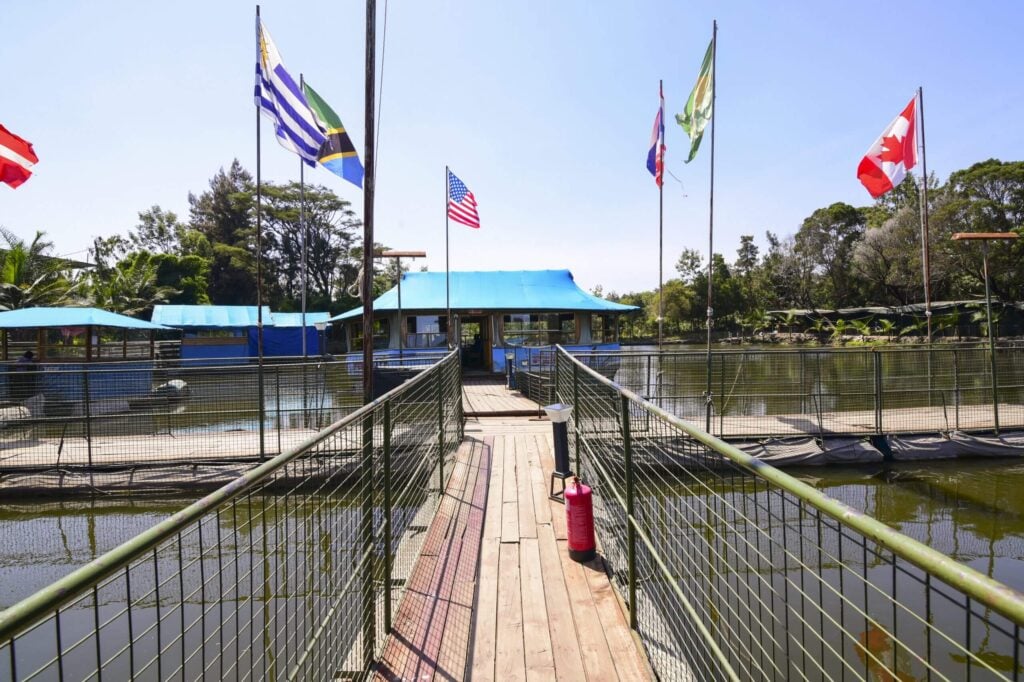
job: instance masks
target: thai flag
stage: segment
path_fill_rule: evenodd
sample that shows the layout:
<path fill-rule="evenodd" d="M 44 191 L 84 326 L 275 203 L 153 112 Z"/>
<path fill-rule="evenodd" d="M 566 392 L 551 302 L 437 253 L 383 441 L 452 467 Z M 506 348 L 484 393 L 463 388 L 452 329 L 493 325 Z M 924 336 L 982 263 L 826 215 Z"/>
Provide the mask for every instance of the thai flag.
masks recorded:
<path fill-rule="evenodd" d="M 659 84 L 659 92 L 660 106 L 654 122 L 651 138 L 651 142 L 647 160 L 647 167 L 649 171 L 655 178 L 656 184 L 661 188 L 663 180 L 665 146 L 664 139 L 665 135 L 664 120 L 664 99 L 662 90 Z"/>

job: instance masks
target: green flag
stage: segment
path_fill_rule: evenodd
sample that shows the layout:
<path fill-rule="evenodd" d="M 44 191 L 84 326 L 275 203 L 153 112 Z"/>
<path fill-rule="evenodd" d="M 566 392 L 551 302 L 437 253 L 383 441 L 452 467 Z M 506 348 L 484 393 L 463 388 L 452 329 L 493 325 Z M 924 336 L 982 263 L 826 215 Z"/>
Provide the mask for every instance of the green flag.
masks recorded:
<path fill-rule="evenodd" d="M 691 140 L 690 152 L 686 162 L 692 161 L 696 154 L 701 141 L 704 129 L 711 120 L 713 105 L 713 68 L 714 40 L 712 40 L 706 52 L 697 81 L 682 113 L 676 115 L 677 122 L 684 130 Z"/>

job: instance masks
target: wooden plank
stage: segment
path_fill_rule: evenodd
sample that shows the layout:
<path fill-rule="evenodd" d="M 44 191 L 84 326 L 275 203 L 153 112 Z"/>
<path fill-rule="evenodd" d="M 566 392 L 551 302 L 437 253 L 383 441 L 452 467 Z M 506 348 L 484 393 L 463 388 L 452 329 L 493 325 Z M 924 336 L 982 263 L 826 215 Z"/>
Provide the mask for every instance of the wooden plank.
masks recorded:
<path fill-rule="evenodd" d="M 565 583 L 559 551 L 551 526 L 541 526 L 538 530 L 538 548 L 544 582 L 545 602 L 554 663 L 556 668 L 557 678 L 560 682 L 586 679 L 568 593 Z"/>
<path fill-rule="evenodd" d="M 520 532 L 517 506 L 517 502 L 504 502 L 502 506 L 502 516 L 501 543 L 517 543 L 520 538 Z"/>
<path fill-rule="evenodd" d="M 504 466 L 504 439 L 491 437 L 492 448 L 491 453 L 490 479 L 488 486 L 487 504 L 484 523 L 484 538 L 500 538 L 502 526 L 502 485 Z"/>
<path fill-rule="evenodd" d="M 522 436 L 517 436 L 515 440 L 516 470 L 519 533 L 521 538 L 536 538 L 536 521 L 529 464 L 526 455 L 526 442 Z"/>
<path fill-rule="evenodd" d="M 551 523 L 551 508 L 547 501 L 550 494 L 550 477 L 546 478 L 540 461 L 538 438 L 532 434 L 525 437 L 527 448 L 527 461 L 530 468 L 530 478 L 533 492 L 534 512 L 537 524 L 544 524 Z"/>
<path fill-rule="evenodd" d="M 589 679 L 602 679 L 608 677 L 615 668 L 596 608 L 591 596 L 589 586 L 584 571 L 589 569 L 569 559 L 567 544 L 563 541 L 558 541 L 558 552 L 561 560 L 572 611 L 584 665 Z"/>
<path fill-rule="evenodd" d="M 503 502 L 514 502 L 518 500 L 517 480 L 515 471 L 516 467 L 515 445 L 514 438 L 503 439 L 505 445 L 505 449 L 502 496 Z"/>
<path fill-rule="evenodd" d="M 608 579 L 603 559 L 599 557 L 585 565 L 584 573 L 587 579 L 591 594 L 601 622 L 603 631 L 619 677 L 624 680 L 639 680 L 648 678 L 647 665 L 638 652 L 628 625 L 628 616 L 623 610 L 624 606 L 616 596 Z"/>
<path fill-rule="evenodd" d="M 556 678 L 549 627 L 538 539 L 534 538 L 523 538 L 520 544 L 519 551 L 522 598 L 524 655 L 527 680 L 548 680 Z"/>
<path fill-rule="evenodd" d="M 549 508 L 552 528 L 556 539 L 563 540 L 567 539 L 566 530 L 565 508 L 563 503 L 548 498 L 547 502 Z M 542 474 L 545 480 L 549 480 L 554 467 L 552 444 L 551 438 L 537 438 L 538 453 L 542 468 Z"/>
<path fill-rule="evenodd" d="M 525 669 L 519 557 L 519 543 L 502 543 L 499 549 L 499 575 L 497 608 L 499 616 L 497 621 L 496 640 L 501 645 L 497 647 L 495 659 L 495 679 L 503 681 L 510 680 L 526 680 Z"/>
<path fill-rule="evenodd" d="M 495 680 L 496 634 L 498 615 L 499 551 L 500 539 L 492 537 L 485 537 L 482 542 L 480 562 L 480 572 L 476 603 L 476 607 L 474 611 L 473 644 L 471 651 L 471 678 L 475 680 Z"/>

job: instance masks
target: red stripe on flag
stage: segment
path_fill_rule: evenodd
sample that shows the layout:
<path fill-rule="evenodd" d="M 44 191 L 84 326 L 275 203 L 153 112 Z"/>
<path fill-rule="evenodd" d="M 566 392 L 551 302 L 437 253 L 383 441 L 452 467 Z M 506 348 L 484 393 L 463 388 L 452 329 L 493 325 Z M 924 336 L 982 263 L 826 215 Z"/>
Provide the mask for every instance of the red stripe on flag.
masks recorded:
<path fill-rule="evenodd" d="M 38 161 L 31 144 L 25 140 L 11 133 L 0 124 L 0 182 L 4 182 L 13 188 L 16 188 L 25 182 L 32 174 L 29 169 Z"/>

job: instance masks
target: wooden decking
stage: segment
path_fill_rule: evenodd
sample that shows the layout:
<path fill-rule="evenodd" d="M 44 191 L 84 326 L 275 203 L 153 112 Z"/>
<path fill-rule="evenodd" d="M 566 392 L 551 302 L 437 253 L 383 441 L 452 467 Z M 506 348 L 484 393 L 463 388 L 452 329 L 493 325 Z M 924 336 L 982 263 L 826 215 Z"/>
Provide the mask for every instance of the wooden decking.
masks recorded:
<path fill-rule="evenodd" d="M 451 479 L 398 611 L 376 678 L 390 680 L 533 680 L 638 680 L 651 679 L 645 660 L 629 630 L 624 610 L 606 575 L 601 558 L 583 565 L 569 560 L 566 548 L 564 506 L 547 498 L 552 464 L 550 423 L 543 419 L 505 418 L 470 419 Z"/>
<path fill-rule="evenodd" d="M 526 397 L 519 392 L 507 389 L 503 378 L 499 374 L 492 377 L 466 377 L 463 383 L 463 407 L 465 414 L 469 417 L 496 416 L 535 416 L 542 413 L 541 407 L 535 402 Z"/>

